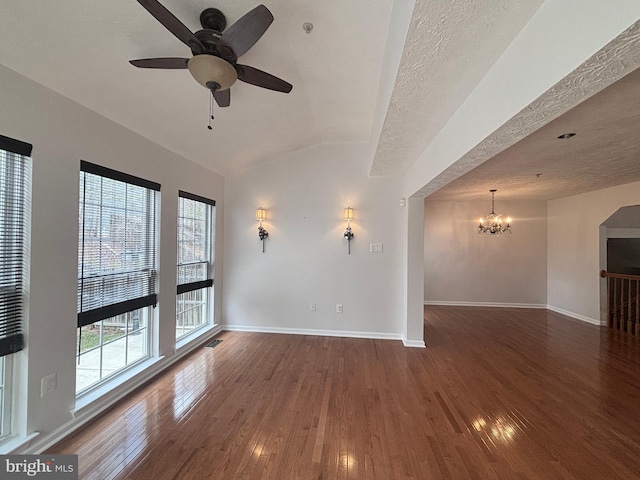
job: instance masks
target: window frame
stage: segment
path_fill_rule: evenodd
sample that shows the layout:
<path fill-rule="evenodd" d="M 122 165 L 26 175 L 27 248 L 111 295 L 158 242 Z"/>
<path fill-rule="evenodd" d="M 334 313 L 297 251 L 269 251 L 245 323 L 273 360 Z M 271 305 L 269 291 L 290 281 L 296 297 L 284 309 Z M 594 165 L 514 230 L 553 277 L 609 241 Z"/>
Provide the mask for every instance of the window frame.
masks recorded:
<path fill-rule="evenodd" d="M 0 134 L 1 167 L 0 171 L 3 175 L 4 193 L 0 200 L 1 224 L 9 226 L 7 236 L 4 230 L 0 232 L 0 257 L 2 261 L 0 288 L 9 293 L 0 304 L 0 444 L 14 433 L 13 405 L 16 392 L 14 381 L 17 377 L 15 369 L 19 362 L 15 362 L 15 354 L 24 349 L 25 341 L 23 332 L 27 315 L 28 281 L 31 215 L 32 145 Z"/>
<path fill-rule="evenodd" d="M 149 287 L 150 293 L 133 299 L 125 299 L 119 302 L 111 302 L 101 307 L 85 310 L 83 295 L 85 280 L 98 279 L 118 275 L 122 276 L 143 271 L 125 270 L 99 275 L 84 273 L 85 228 L 86 190 L 83 186 L 82 210 L 80 217 L 82 231 L 82 255 L 79 254 L 78 321 L 79 326 L 91 324 L 108 318 L 144 307 L 157 305 L 158 278 L 158 236 L 159 224 L 158 220 L 160 184 L 101 166 L 81 160 L 81 181 L 84 174 L 96 175 L 103 178 L 146 189 L 146 209 L 153 211 L 147 218 L 146 233 L 147 240 L 153 243 L 146 245 L 145 255 L 153 257 L 145 259 L 146 269 L 150 271 L 150 275 L 154 285 Z M 100 208 L 104 207 L 101 201 Z"/>
<path fill-rule="evenodd" d="M 81 360 L 96 352 L 100 355 L 97 363 L 98 379 L 78 390 L 80 369 L 76 369 L 76 398 L 80 397 L 113 380 L 136 365 L 152 356 L 152 345 L 155 316 L 151 308 L 157 305 L 158 289 L 160 184 L 81 160 L 80 177 L 78 251 L 78 316 L 76 334 L 76 361 L 79 366 Z M 124 339 L 124 364 L 105 374 L 104 361 L 104 347 Z M 122 248 L 118 253 L 120 260 L 110 266 L 103 259 L 103 244 L 109 246 L 105 238 Z M 89 326 L 99 327 L 98 343 L 82 350 L 82 331 Z M 141 356 L 129 362 L 129 338 L 140 333 L 145 334 L 140 346 Z M 87 175 L 97 175 L 100 188 L 97 200 L 89 198 L 96 193 L 87 191 Z M 106 321 L 117 331 L 120 320 L 124 320 L 123 334 L 105 340 L 104 330 Z M 138 243 L 139 252 L 128 252 L 129 242 Z M 136 242 L 133 230 L 136 226 L 140 229 L 140 237 Z M 90 252 L 92 243 L 100 248 L 98 253 Z M 112 197 L 105 194 L 105 188 L 114 188 Z M 138 320 L 145 319 L 142 326 L 129 318 L 136 318 L 136 311 Z M 135 205 L 135 198 L 143 198 L 143 205 Z M 95 209 L 92 217 L 86 213 L 87 207 Z M 122 228 L 123 232 L 113 234 L 113 228 Z M 93 228 L 92 239 L 87 240 L 86 235 Z M 98 265 L 92 269 L 86 266 L 92 261 Z M 88 249 L 89 255 L 85 262 L 85 253 Z M 110 211 L 109 222 L 105 221 Z M 124 198 L 118 197 L 124 191 Z M 135 226 L 129 226 L 128 219 Z M 130 190 L 133 196 L 129 198 Z"/>
<path fill-rule="evenodd" d="M 181 190 L 178 193 L 177 236 L 177 259 L 176 312 L 176 341 L 178 342 L 213 324 L 213 312 L 214 294 L 213 290 L 214 280 L 215 234 L 215 200 Z M 205 225 L 204 229 L 205 235 L 206 260 L 181 263 L 181 238 L 184 234 L 181 224 L 181 219 L 183 226 L 185 217 L 181 215 L 181 203 L 183 199 L 203 203 L 205 210 Z M 202 303 L 204 307 L 204 321 L 192 330 L 184 333 L 184 324 L 180 323 L 179 316 L 186 310 L 179 310 L 180 297 L 191 292 L 197 292 L 202 290 L 205 297 Z M 200 279 L 192 282 L 180 283 L 180 267 L 205 263 L 206 267 L 206 279 Z M 178 334 L 179 329 L 183 330 L 183 334 Z"/>

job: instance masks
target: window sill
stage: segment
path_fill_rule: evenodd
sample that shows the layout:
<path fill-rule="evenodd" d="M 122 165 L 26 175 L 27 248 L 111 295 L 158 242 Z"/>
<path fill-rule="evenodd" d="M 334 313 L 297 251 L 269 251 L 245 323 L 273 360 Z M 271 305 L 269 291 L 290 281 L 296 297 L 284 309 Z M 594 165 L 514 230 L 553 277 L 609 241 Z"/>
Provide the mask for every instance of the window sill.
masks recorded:
<path fill-rule="evenodd" d="M 2 441 L 0 444 L 0 454 L 10 454 L 20 449 L 31 442 L 35 438 L 39 435 L 39 432 L 35 432 L 25 436 L 10 436 Z"/>
<path fill-rule="evenodd" d="M 89 406 L 98 400 L 104 401 L 107 396 L 116 395 L 123 390 L 136 388 L 147 379 L 133 383 L 135 379 L 143 373 L 163 360 L 166 357 L 162 356 L 148 359 L 141 362 L 130 369 L 117 376 L 113 379 L 88 392 L 83 394 L 76 399 L 76 408 L 71 411 L 72 415 L 77 416 L 81 410 Z"/>
<path fill-rule="evenodd" d="M 193 333 L 186 336 L 182 338 L 176 342 L 176 351 L 180 351 L 186 347 L 195 343 L 199 343 L 202 339 L 204 337 L 213 332 L 218 333 L 221 331 L 221 325 L 217 324 L 213 324 L 215 325 L 210 325 L 201 329 L 199 329 Z"/>

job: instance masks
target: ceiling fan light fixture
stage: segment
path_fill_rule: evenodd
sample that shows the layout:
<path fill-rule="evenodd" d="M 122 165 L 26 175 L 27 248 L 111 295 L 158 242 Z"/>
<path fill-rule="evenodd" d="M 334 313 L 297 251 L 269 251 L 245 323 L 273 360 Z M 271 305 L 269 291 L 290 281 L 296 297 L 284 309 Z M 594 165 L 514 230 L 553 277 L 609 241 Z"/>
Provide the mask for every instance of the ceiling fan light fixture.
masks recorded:
<path fill-rule="evenodd" d="M 212 82 L 219 85 L 219 90 L 225 90 L 231 87 L 237 79 L 237 73 L 234 67 L 226 61 L 213 55 L 205 54 L 196 55 L 189 60 L 187 65 L 189 71 L 195 80 L 203 86 L 209 88 L 207 84 Z"/>

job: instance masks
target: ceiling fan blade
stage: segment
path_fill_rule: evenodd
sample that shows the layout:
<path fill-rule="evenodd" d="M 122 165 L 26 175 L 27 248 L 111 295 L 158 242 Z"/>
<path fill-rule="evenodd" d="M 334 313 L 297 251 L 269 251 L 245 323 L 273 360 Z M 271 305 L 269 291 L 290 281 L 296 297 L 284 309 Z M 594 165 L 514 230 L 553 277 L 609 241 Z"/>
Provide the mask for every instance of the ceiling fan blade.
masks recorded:
<path fill-rule="evenodd" d="M 219 107 L 229 107 L 230 105 L 230 89 L 225 89 L 227 90 L 220 90 L 213 92 L 213 96 L 217 103 Z"/>
<path fill-rule="evenodd" d="M 205 48 L 201 41 L 179 20 L 167 9 L 156 0 L 138 0 L 138 2 L 166 28 L 180 40 L 188 46 L 195 55 L 203 52 Z"/>
<path fill-rule="evenodd" d="M 165 58 L 156 58 L 132 60 L 128 62 L 137 67 L 142 68 L 169 69 L 187 69 L 187 63 L 189 59 L 185 58 L 171 57 Z"/>
<path fill-rule="evenodd" d="M 250 66 L 237 64 L 236 69 L 238 73 L 238 79 L 247 83 L 271 90 L 288 93 L 292 90 L 292 85 L 281 79 L 270 74 Z"/>
<path fill-rule="evenodd" d="M 270 11 L 263 5 L 259 5 L 247 13 L 226 30 L 220 39 L 219 46 L 225 46 L 231 48 L 237 58 L 245 53 L 258 41 L 268 28 L 274 19 Z"/>

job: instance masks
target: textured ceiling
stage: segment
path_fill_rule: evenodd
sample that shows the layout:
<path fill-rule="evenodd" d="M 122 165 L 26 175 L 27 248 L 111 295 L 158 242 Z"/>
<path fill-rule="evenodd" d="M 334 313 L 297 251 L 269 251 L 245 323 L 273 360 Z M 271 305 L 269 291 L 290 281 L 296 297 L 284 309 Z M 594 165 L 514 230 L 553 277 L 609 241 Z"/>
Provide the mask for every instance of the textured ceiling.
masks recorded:
<path fill-rule="evenodd" d="M 638 22 L 561 82 L 538 99 L 486 139 L 419 192 L 431 201 L 468 201 L 488 198 L 489 189 L 496 188 L 500 197 L 512 200 L 546 200 L 568 196 L 640 180 L 640 55 L 640 22 Z M 557 139 L 559 135 L 570 132 L 577 135 L 565 140 Z"/>
<path fill-rule="evenodd" d="M 520 31 L 541 4 L 543 0 L 474 0 L 470 1 L 438 1 L 416 2 L 390 104 L 386 116 L 371 171 L 371 175 L 389 175 L 405 173 L 418 158 Z"/>

